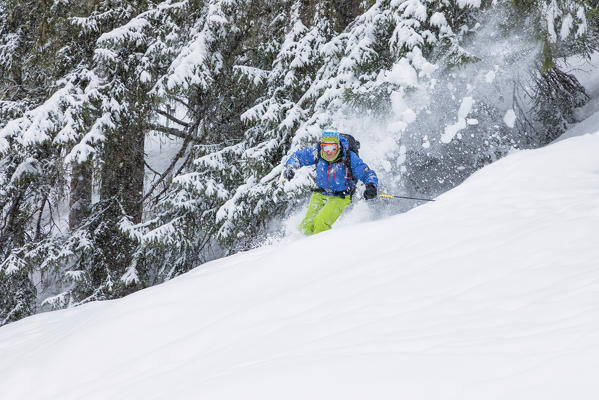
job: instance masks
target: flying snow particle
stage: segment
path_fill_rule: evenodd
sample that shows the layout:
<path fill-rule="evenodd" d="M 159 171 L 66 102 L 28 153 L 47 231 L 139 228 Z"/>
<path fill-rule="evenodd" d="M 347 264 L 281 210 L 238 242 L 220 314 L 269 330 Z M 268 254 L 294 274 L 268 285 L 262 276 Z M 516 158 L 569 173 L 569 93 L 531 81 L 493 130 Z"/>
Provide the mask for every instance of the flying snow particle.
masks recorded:
<path fill-rule="evenodd" d="M 504 123 L 509 127 L 512 128 L 514 128 L 516 119 L 516 115 L 513 109 L 509 109 L 506 113 L 503 118 Z"/>
<path fill-rule="evenodd" d="M 429 135 L 425 135 L 423 138 L 423 140 L 422 147 L 426 149 L 430 148 L 431 146 L 428 136 Z"/>
<path fill-rule="evenodd" d="M 406 58 L 401 58 L 398 62 L 394 64 L 391 70 L 386 73 L 385 77 L 386 81 L 401 86 L 416 86 L 418 82 L 417 74 L 416 70 L 412 67 L 410 63 Z"/>
<path fill-rule="evenodd" d="M 463 99 L 458 112 L 458 121 L 454 124 L 445 127 L 445 131 L 440 140 L 444 143 L 449 143 L 459 132 L 467 126 L 466 121 L 467 115 L 471 112 L 473 105 L 473 97 L 468 96 Z"/>

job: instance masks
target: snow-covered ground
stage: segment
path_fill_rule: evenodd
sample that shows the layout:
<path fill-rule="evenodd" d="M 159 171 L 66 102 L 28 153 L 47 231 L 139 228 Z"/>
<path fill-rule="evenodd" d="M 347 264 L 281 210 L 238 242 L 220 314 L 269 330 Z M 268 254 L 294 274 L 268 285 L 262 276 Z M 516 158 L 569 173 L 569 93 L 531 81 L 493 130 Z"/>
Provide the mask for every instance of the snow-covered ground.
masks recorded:
<path fill-rule="evenodd" d="M 36 315 L 0 328 L 0 399 L 346 399 L 513 399 L 598 399 L 599 390 L 599 114 L 593 114 L 582 130 L 594 133 L 567 139 L 538 150 L 516 152 L 476 173 L 463 184 L 430 203 L 389 219 L 340 227 L 313 237 L 276 244 L 212 262 L 176 279 L 116 301 L 94 303 L 73 309 Z"/>
<path fill-rule="evenodd" d="M 478 172 L 459 187 L 440 197 L 438 201 L 387 220 L 345 227 L 291 243 L 267 247 L 215 261 L 170 282 L 116 301 L 91 304 L 74 309 L 37 315 L 0 329 L 0 399 L 142 399 L 159 398 L 362 399 L 366 398 L 457 399 L 596 399 L 599 394 L 599 162 L 599 133 L 564 140 L 541 150 L 518 152 Z"/>

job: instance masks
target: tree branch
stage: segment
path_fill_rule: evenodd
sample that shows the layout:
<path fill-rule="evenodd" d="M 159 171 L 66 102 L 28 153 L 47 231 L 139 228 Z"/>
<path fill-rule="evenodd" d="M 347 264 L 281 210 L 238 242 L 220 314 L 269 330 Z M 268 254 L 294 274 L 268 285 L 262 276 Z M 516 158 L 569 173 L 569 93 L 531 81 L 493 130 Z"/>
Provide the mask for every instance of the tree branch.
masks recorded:
<path fill-rule="evenodd" d="M 183 121 L 173 116 L 165 111 L 164 111 L 157 109 L 156 108 L 156 112 L 161 115 L 173 122 L 186 127 L 188 128 L 192 125 L 190 123 Z"/>
<path fill-rule="evenodd" d="M 184 106 L 188 109 L 191 110 L 191 107 L 186 101 L 181 98 L 177 96 L 172 96 L 173 99 Z"/>
<path fill-rule="evenodd" d="M 202 138 L 197 138 L 193 136 L 193 133 L 199 125 L 203 134 L 204 130 L 201 126 L 201 120 L 192 125 L 186 134 L 183 144 L 181 148 L 175 156 L 173 160 L 169 166 L 160 176 L 149 191 L 145 194 L 142 201 L 146 201 L 158 186 L 169 174 L 172 171 L 179 160 L 186 152 L 189 145 L 192 140 L 201 141 Z M 163 189 L 156 197 L 158 197 L 168 189 L 168 185 L 167 188 Z M 178 173 L 182 169 L 179 169 Z"/>
<path fill-rule="evenodd" d="M 195 142 L 200 143 L 200 139 L 193 136 L 190 129 L 184 131 L 174 128 L 165 127 L 161 125 L 156 124 L 152 124 L 148 127 L 153 130 L 184 139 L 185 140 L 189 139 Z"/>
<path fill-rule="evenodd" d="M 147 168 L 156 175 L 160 175 L 160 173 L 155 170 L 149 165 L 145 159 L 144 158 L 144 163 L 146 167 Z"/>
<path fill-rule="evenodd" d="M 179 175 L 184 167 L 188 164 L 190 157 L 192 153 L 189 153 L 185 160 L 178 169 L 173 175 L 174 176 L 175 176 Z M 164 186 L 166 187 L 162 190 L 155 196 L 154 201 L 155 205 L 158 202 L 160 197 L 168 190 L 168 186 Z"/>

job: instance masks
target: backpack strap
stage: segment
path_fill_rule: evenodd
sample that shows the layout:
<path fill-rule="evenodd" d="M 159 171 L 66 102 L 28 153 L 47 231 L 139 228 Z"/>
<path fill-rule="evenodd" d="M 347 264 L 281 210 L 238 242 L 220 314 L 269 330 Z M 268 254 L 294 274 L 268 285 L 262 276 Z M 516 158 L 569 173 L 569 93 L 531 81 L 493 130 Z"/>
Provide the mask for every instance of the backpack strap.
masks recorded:
<path fill-rule="evenodd" d="M 347 171 L 347 173 L 346 177 L 353 183 L 353 187 L 350 190 L 350 196 L 351 194 L 352 196 L 356 189 L 357 184 L 357 180 L 353 175 L 352 169 L 351 166 L 351 152 L 348 148 L 347 153 L 347 155 L 343 161 Z"/>

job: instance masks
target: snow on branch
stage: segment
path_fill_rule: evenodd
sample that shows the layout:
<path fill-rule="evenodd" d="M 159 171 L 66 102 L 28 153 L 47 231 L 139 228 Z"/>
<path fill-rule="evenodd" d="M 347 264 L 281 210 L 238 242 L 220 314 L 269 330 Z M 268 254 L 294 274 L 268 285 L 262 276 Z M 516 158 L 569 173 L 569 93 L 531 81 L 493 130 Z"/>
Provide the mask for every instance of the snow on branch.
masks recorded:
<path fill-rule="evenodd" d="M 233 68 L 235 72 L 244 77 L 250 80 L 255 86 L 259 86 L 265 81 L 268 76 L 269 72 L 258 68 L 248 66 L 240 65 L 235 65 Z"/>
<path fill-rule="evenodd" d="M 214 0 L 209 3 L 205 18 L 200 19 L 195 25 L 191 34 L 193 38 L 190 43 L 181 49 L 169 68 L 169 72 L 160 86 L 164 85 L 169 90 L 179 87 L 186 89 L 193 85 L 197 85 L 206 90 L 210 85 L 212 81 L 212 74 L 219 69 L 210 67 L 207 63 L 214 63 L 213 67 L 217 67 L 219 63 L 219 56 L 218 52 L 213 52 L 211 48 L 214 42 L 218 41 L 221 30 L 219 28 L 227 24 L 228 20 L 224 15 L 222 10 L 223 2 Z"/>

